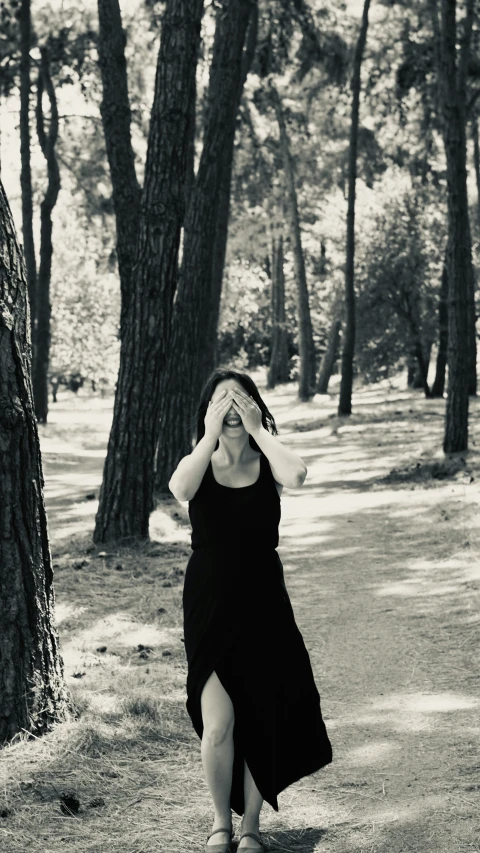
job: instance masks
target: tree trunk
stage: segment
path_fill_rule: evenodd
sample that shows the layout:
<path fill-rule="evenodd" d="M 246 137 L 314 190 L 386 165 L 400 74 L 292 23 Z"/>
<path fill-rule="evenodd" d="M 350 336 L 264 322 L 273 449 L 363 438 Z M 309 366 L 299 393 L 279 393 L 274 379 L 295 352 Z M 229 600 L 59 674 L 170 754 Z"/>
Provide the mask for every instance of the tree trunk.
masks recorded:
<path fill-rule="evenodd" d="M 232 175 L 234 158 L 234 145 L 237 117 L 245 82 L 251 67 L 255 53 L 258 30 L 258 7 L 255 2 L 251 7 L 251 12 L 248 27 L 236 97 L 237 106 L 231 127 L 231 135 L 225 145 L 223 154 L 216 217 L 216 224 L 213 251 L 211 278 L 211 296 L 210 305 L 205 304 L 204 326 L 204 340 L 200 352 L 199 385 L 203 383 L 217 363 L 217 349 L 218 327 L 225 260 L 227 247 Z"/>
<path fill-rule="evenodd" d="M 278 91 L 270 80 L 270 85 L 280 136 L 280 149 L 285 177 L 287 210 L 290 229 L 290 239 L 293 252 L 297 302 L 298 327 L 299 369 L 299 385 L 298 394 L 300 400 L 307 401 L 315 394 L 315 353 L 309 303 L 309 299 L 299 217 L 294 168 L 282 105 Z"/>
<path fill-rule="evenodd" d="M 225 207 L 225 191 L 221 205 L 221 183 L 225 190 L 231 179 L 226 177 L 225 164 L 226 152 L 233 147 L 235 124 L 241 90 L 240 85 L 244 68 L 244 46 L 249 18 L 257 2 L 241 0 L 228 0 L 218 10 L 208 92 L 209 106 L 207 111 L 201 158 L 185 221 L 182 271 L 175 300 L 171 343 L 167 369 L 162 379 L 162 401 L 156 472 L 156 489 L 160 492 L 167 492 L 169 480 L 180 459 L 192 450 L 192 419 L 205 375 L 206 364 L 212 355 L 201 355 L 204 346 L 212 353 L 215 343 L 212 339 L 212 324 L 217 324 L 220 274 L 224 256 L 223 242 L 227 235 L 219 236 L 219 212 L 222 211 L 225 227 L 229 212 Z M 216 240 L 220 258 L 214 261 Z M 210 325 L 208 314 L 211 310 L 213 318 Z M 217 270 L 213 281 L 214 262 Z"/>
<path fill-rule="evenodd" d="M 31 384 L 31 333 L 25 264 L 20 253 L 8 201 L 0 183 L 0 359 L 0 706 L 0 745 L 23 730 L 39 736 L 56 722 L 66 718 L 70 705 L 63 677 L 63 669 L 54 617 L 53 575 L 43 491 L 44 481 Z"/>
<path fill-rule="evenodd" d="M 128 303 L 133 290 L 132 271 L 135 257 L 140 211 L 141 192 L 135 172 L 135 160 L 131 140 L 131 113 L 129 100 L 125 46 L 126 37 L 122 25 L 119 0 L 98 0 L 99 31 L 97 45 L 102 84 L 102 100 L 100 108 L 112 184 L 116 229 L 116 244 L 121 293 L 120 339 L 123 338 L 125 324 L 128 320 Z"/>
<path fill-rule="evenodd" d="M 271 282 L 271 302 L 272 318 L 271 351 L 269 367 L 267 375 L 267 387 L 272 390 L 277 384 L 287 382 L 289 378 L 289 364 L 285 307 L 285 289 L 284 266 L 283 239 L 281 235 L 277 238 L 272 237 Z"/>
<path fill-rule="evenodd" d="M 189 130 L 191 110 L 190 99 L 194 90 L 192 79 L 195 75 L 203 4 L 203 0 L 167 0 L 158 59 L 145 170 L 145 180 L 140 207 L 138 248 L 133 281 L 134 289 L 130 302 L 121 345 L 119 377 L 117 383 L 113 418 L 94 534 L 94 541 L 148 538 L 149 516 L 153 501 L 154 469 L 161 401 L 160 380 L 165 369 L 170 335 L 172 308 L 177 280 L 179 245 L 185 205 L 185 186 L 190 135 Z"/>
<path fill-rule="evenodd" d="M 445 386 L 445 379 L 447 360 L 448 336 L 448 310 L 447 306 L 448 292 L 448 275 L 447 271 L 448 259 L 448 253 L 447 251 L 442 273 L 438 307 L 439 337 L 435 377 L 431 392 L 431 396 L 435 398 L 443 397 Z"/>
<path fill-rule="evenodd" d="M 52 212 L 55 206 L 60 188 L 60 175 L 55 148 L 58 135 L 58 114 L 55 91 L 50 75 L 48 54 L 43 48 L 41 54 L 41 65 L 37 86 L 37 131 L 38 139 L 47 163 L 47 189 L 41 205 L 40 261 L 38 276 L 36 306 L 37 316 L 36 339 L 36 356 L 33 368 L 33 384 L 36 416 L 39 423 L 46 423 L 48 414 L 48 376 L 51 334 L 50 325 L 51 308 L 50 303 L 50 286 L 53 249 L 52 236 Z M 48 134 L 45 130 L 43 107 L 43 95 L 46 91 L 50 105 L 50 116 Z"/>
<path fill-rule="evenodd" d="M 337 356 L 340 337 L 341 321 L 338 316 L 335 316 L 331 324 L 328 336 L 326 350 L 321 360 L 317 382 L 317 386 L 316 390 L 318 394 L 327 394 L 329 382 L 331 377 Z"/>
<path fill-rule="evenodd" d="M 342 367 L 341 382 L 338 411 L 338 415 L 350 415 L 352 410 L 353 366 L 355 347 L 356 324 L 355 309 L 354 272 L 355 248 L 355 208 L 359 114 L 361 82 L 361 69 L 368 28 L 368 19 L 370 0 L 364 0 L 363 14 L 360 32 L 355 51 L 351 86 L 352 92 L 352 102 L 348 173 L 348 201 L 346 247 L 345 294 L 345 324 L 343 338 Z"/>
<path fill-rule="evenodd" d="M 449 374 L 445 429 L 443 449 L 447 453 L 466 450 L 468 446 L 468 404 L 470 359 L 469 354 L 469 326 L 468 315 L 470 284 L 473 276 L 467 190 L 466 151 L 466 75 L 473 18 L 474 1 L 467 0 L 467 14 L 458 64 L 456 57 L 456 0 L 441 0 L 441 55 L 440 74 L 444 117 L 443 132 L 447 166 L 447 188 L 449 235 L 450 246 L 448 276 L 448 364 Z"/>
<path fill-rule="evenodd" d="M 480 229 L 480 148 L 479 139 L 478 118 L 476 114 L 474 114 L 471 121 L 471 129 L 474 148 L 473 155 L 477 195 L 477 206 L 478 226 Z"/>
<path fill-rule="evenodd" d="M 30 305 L 31 328 L 33 349 L 33 361 L 35 361 L 35 329 L 36 307 L 36 264 L 33 228 L 33 197 L 31 167 L 29 103 L 30 103 L 30 58 L 31 36 L 31 7 L 30 0 L 22 0 L 19 19 L 21 56 L 20 63 L 20 139 L 21 171 L 20 176 L 21 188 L 23 245 L 28 281 L 28 290 Z"/>

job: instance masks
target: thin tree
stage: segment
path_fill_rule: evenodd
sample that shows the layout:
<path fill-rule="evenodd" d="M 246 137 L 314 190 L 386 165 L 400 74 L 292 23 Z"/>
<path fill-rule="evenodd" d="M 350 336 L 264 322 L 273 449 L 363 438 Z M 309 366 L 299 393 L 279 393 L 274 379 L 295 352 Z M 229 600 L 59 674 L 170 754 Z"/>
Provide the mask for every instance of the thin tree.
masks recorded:
<path fill-rule="evenodd" d="M 315 393 L 315 352 L 309 302 L 309 297 L 301 235 L 301 230 L 295 181 L 295 174 L 282 103 L 278 91 L 270 78 L 269 85 L 280 134 L 280 147 L 286 187 L 287 213 L 290 231 L 290 242 L 293 253 L 297 303 L 299 364 L 298 398 L 305 401 L 309 400 Z"/>
<path fill-rule="evenodd" d="M 2 396 L 0 408 L 0 745 L 22 731 L 38 735 L 48 730 L 54 722 L 65 719 L 69 712 L 70 702 L 64 679 L 54 615 L 53 574 L 43 490 L 44 483 L 38 433 L 34 411 L 31 378 L 31 335 L 27 277 L 24 259 L 20 252 L 8 201 L 0 183 L 0 384 Z"/>
<path fill-rule="evenodd" d="M 438 302 L 438 345 L 435 377 L 431 391 L 431 396 L 435 398 L 443 397 L 445 388 L 445 382 L 447 361 L 448 343 L 448 308 L 447 304 L 448 298 L 448 250 L 447 248 L 444 264 L 442 271 Z"/>
<path fill-rule="evenodd" d="M 51 333 L 50 324 L 51 315 L 50 288 L 53 249 L 52 234 L 53 230 L 52 215 L 60 189 L 60 174 L 56 152 L 59 122 L 56 95 L 50 72 L 48 51 L 42 47 L 40 66 L 37 83 L 36 123 L 38 140 L 47 165 L 47 188 L 41 203 L 40 220 L 41 224 L 40 237 L 40 261 L 38 275 L 35 306 L 36 310 L 35 357 L 32 375 L 37 422 L 46 423 L 48 414 L 48 375 Z M 44 93 L 48 97 L 50 113 L 47 131 L 43 106 Z"/>
<path fill-rule="evenodd" d="M 469 372 L 471 357 L 469 350 L 469 295 L 473 287 L 473 275 L 467 189 L 466 148 L 466 78 L 474 14 L 475 0 L 467 0 L 463 26 L 462 45 L 457 59 L 457 0 L 441 0 L 440 19 L 439 23 L 434 9 L 436 22 L 440 32 L 439 80 L 443 118 L 443 134 L 447 165 L 447 190 L 449 243 L 448 262 L 448 384 L 445 429 L 443 447 L 446 453 L 467 450 L 468 444 Z"/>
<path fill-rule="evenodd" d="M 317 380 L 316 393 L 321 394 L 327 394 L 330 380 L 337 357 L 339 348 L 341 325 L 341 319 L 339 315 L 339 307 L 334 311 L 334 316 L 330 326 L 326 344 L 326 348 L 321 360 Z"/>
<path fill-rule="evenodd" d="M 33 196 L 31 166 L 30 98 L 31 80 L 30 76 L 31 66 L 30 53 L 32 37 L 31 14 L 31 0 L 22 0 L 19 19 L 20 47 L 20 143 L 21 165 L 20 179 L 21 187 L 23 245 L 28 281 L 28 291 L 30 302 L 30 313 L 32 329 L 32 341 L 35 355 L 36 263 L 33 227 Z"/>
<path fill-rule="evenodd" d="M 144 184 L 141 197 L 135 266 L 131 271 L 132 291 L 128 299 L 122 334 L 120 361 L 112 424 L 94 533 L 94 541 L 101 542 L 113 539 L 148 539 L 148 526 L 153 497 L 154 469 L 160 411 L 160 378 L 165 368 L 170 335 L 172 308 L 177 281 L 179 245 L 185 206 L 185 188 L 190 137 L 191 98 L 194 91 L 193 80 L 196 70 L 203 0 L 167 0 L 163 21 L 149 134 Z"/>
<path fill-rule="evenodd" d="M 279 383 L 286 383 L 289 378 L 289 363 L 285 303 L 285 287 L 284 264 L 283 237 L 280 233 L 278 236 L 273 235 L 271 243 L 271 309 L 272 323 L 270 360 L 267 375 L 267 388 L 273 388 Z"/>
<path fill-rule="evenodd" d="M 343 342 L 341 384 L 338 411 L 338 415 L 350 415 L 352 410 L 353 367 L 355 348 L 355 338 L 356 328 L 354 278 L 355 246 L 355 209 L 357 166 L 357 155 L 362 62 L 367 37 L 370 0 L 364 0 L 362 20 L 358 39 L 354 55 L 351 85 L 352 93 L 351 127 L 350 132 L 348 168 L 348 197 L 346 251 L 345 286 L 345 322 L 343 336 Z"/>

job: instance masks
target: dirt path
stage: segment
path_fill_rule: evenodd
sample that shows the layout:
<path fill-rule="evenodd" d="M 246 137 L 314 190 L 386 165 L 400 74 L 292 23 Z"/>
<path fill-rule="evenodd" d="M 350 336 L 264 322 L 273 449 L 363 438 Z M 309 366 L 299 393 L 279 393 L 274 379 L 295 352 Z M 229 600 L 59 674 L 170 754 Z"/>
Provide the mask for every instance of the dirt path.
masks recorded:
<path fill-rule="evenodd" d="M 324 399 L 309 405 L 297 404 L 290 388 L 283 388 L 268 397 L 285 439 L 306 459 L 310 473 L 302 490 L 286 492 L 282 498 L 281 555 L 292 603 L 311 658 L 334 751 L 334 764 L 281 793 L 279 814 L 265 807 L 262 826 L 270 850 L 300 853 L 405 853 L 480 853 L 479 787 L 480 680 L 478 672 L 480 561 L 478 462 L 475 454 L 453 479 L 443 481 L 424 474 L 440 457 L 443 406 L 412 394 L 365 391 L 357 396 L 354 416 L 341 422 Z M 85 498 L 98 490 L 111 410 L 102 400 L 58 407 L 56 420 L 42 435 L 50 525 L 55 556 L 58 611 L 67 679 L 83 711 L 79 722 L 66 725 L 34 745 L 20 743 L 6 757 L 10 815 L 0 825 L 0 842 L 7 853 L 104 853 L 182 853 L 202 850 L 210 819 L 209 800 L 201 772 L 199 746 L 184 709 L 185 656 L 181 640 L 181 574 L 188 555 L 185 509 L 169 501 L 153 515 L 153 533 L 160 543 L 142 552 L 102 553 L 88 544 L 97 501 Z M 61 817 L 55 793 L 73 785 L 82 802 L 100 792 L 103 808 L 84 806 L 77 821 Z M 386 477 L 392 469 L 420 460 L 411 478 Z M 480 444 L 477 403 L 472 414 L 473 438 Z"/>

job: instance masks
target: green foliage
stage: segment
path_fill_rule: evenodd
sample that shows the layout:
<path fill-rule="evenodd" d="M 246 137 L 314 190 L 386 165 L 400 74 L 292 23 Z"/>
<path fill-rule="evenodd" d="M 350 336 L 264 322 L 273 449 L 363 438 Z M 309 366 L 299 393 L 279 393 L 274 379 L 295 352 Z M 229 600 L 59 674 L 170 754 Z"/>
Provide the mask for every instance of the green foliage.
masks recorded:
<path fill-rule="evenodd" d="M 358 370 L 371 382 L 390 376 L 404 364 L 413 347 L 412 322 L 418 324 L 420 336 L 425 345 L 435 340 L 437 331 L 437 295 L 443 263 L 446 243 L 445 211 L 438 208 L 434 198 L 410 188 L 402 196 L 388 200 L 374 220 L 369 237 L 363 241 L 358 261 L 357 348 L 356 362 Z"/>

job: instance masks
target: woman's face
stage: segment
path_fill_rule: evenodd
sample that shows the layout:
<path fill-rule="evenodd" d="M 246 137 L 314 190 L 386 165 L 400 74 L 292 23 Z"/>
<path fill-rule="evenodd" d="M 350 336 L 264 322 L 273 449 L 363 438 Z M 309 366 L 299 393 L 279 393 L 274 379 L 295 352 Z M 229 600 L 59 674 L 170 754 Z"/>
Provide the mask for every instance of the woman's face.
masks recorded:
<path fill-rule="evenodd" d="M 224 418 L 224 424 L 222 434 L 233 438 L 241 436 L 245 431 L 239 412 L 235 407 L 232 403 Z M 212 401 L 215 401 L 226 393 L 235 388 L 240 388 L 245 391 L 245 390 L 239 381 L 235 379 L 227 379 L 219 382 L 216 387 L 212 395 Z"/>

